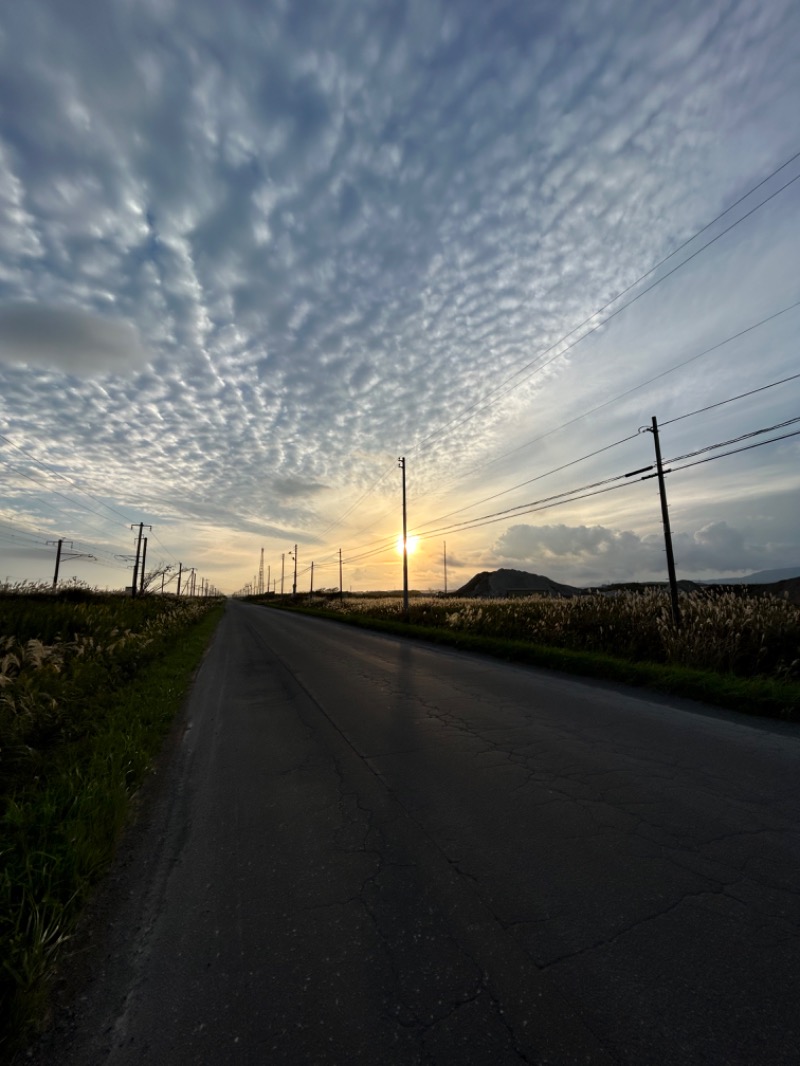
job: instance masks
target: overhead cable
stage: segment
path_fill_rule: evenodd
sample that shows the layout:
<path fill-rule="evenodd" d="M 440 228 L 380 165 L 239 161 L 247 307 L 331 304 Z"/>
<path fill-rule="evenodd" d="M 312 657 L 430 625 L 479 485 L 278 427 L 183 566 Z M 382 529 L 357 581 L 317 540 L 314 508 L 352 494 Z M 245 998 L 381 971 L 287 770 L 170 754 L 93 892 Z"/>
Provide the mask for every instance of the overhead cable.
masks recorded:
<path fill-rule="evenodd" d="M 780 380 L 748 391 L 704 407 L 659 423 L 662 427 L 673 423 L 719 407 L 735 401 L 741 399 L 748 397 L 800 378 L 800 373 L 786 377 Z"/>
<path fill-rule="evenodd" d="M 570 419 L 560 424 L 483 464 L 477 469 L 484 469 L 577 422 L 613 404 L 637 391 L 707 355 L 772 321 L 782 315 L 800 306 L 800 299 L 759 320 L 685 360 L 677 364 Z M 795 375 L 773 384 L 781 384 L 800 376 Z M 678 418 L 661 423 L 666 425 Z M 690 417 L 683 414 L 680 418 Z M 731 400 L 721 401 L 725 404 Z M 763 388 L 774 387 L 770 385 Z"/>
<path fill-rule="evenodd" d="M 800 153 L 796 153 L 792 157 L 689 238 L 626 288 L 618 293 L 574 328 L 540 352 L 535 359 L 530 361 L 458 415 L 454 416 L 439 429 L 422 438 L 412 449 L 416 452 L 422 445 L 440 437 L 450 426 L 457 428 L 471 419 L 473 413 L 490 408 L 498 399 L 516 389 L 521 382 L 509 386 L 512 381 L 530 370 L 532 375 L 539 372 L 666 280 L 799 179 L 800 173 L 792 178 L 664 274 L 578 337 L 560 349 L 562 344 L 634 288 L 649 277 L 670 259 L 713 225 L 798 157 Z M 535 365 L 540 358 L 552 352 L 559 348 L 549 359 Z"/>
<path fill-rule="evenodd" d="M 4 435 L 0 434 L 0 439 L 4 441 L 16 450 L 40 466 L 49 473 L 71 485 L 75 490 L 88 496 L 120 517 L 127 525 L 131 520 L 119 511 L 87 490 L 77 485 L 69 478 L 64 475 L 12 441 Z"/>

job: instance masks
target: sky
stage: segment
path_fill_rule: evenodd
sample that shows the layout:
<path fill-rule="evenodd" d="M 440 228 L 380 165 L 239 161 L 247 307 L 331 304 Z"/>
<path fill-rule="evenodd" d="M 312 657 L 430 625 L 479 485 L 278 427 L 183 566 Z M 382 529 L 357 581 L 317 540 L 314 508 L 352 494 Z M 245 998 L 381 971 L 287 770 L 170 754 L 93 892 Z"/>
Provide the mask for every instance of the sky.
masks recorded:
<path fill-rule="evenodd" d="M 52 581 L 57 540 L 64 540 L 60 576 L 111 589 L 128 585 L 139 522 L 148 538 L 147 566 L 187 567 L 225 594 L 257 584 L 262 548 L 264 586 L 300 590 L 338 587 L 340 551 L 344 590 L 400 589 L 404 458 L 411 589 L 453 591 L 479 571 L 513 567 L 576 585 L 667 577 L 651 419 L 657 417 L 678 577 L 701 579 L 800 565 L 800 420 L 800 252 L 800 7 L 795 0 L 518 0 L 259 2 L 244 0 L 27 0 L 0 11 L 0 581 Z"/>

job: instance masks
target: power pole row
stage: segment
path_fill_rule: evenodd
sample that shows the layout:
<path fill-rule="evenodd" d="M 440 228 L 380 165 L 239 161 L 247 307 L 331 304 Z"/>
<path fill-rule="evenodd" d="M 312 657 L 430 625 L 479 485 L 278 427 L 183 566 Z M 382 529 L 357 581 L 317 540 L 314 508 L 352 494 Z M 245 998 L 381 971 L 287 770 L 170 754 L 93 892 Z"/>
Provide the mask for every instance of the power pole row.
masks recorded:
<path fill-rule="evenodd" d="M 673 623 L 677 629 L 681 624 L 678 589 L 665 484 L 665 474 L 671 471 L 664 470 L 660 447 L 657 419 L 653 415 L 651 426 L 641 428 L 645 432 L 653 432 L 656 461 L 656 473 L 647 477 L 657 477 L 658 481 L 665 541 Z M 401 471 L 402 503 L 403 604 L 404 617 L 408 619 L 409 607 L 407 514 L 406 475 L 406 457 L 398 457 L 398 465 Z M 287 553 L 294 561 L 292 596 L 297 597 L 297 544 Z M 444 540 L 443 545 L 444 591 L 447 595 L 447 546 Z M 342 561 L 342 548 L 338 550 L 339 562 L 339 595 L 343 598 Z M 263 593 L 263 568 L 264 548 L 261 552 L 261 567 L 257 587 Z M 285 552 L 281 556 L 281 597 L 284 593 L 284 578 Z M 311 564 L 310 592 L 313 596 L 314 566 L 313 560 Z M 629 473 L 629 477 L 653 468 L 647 467 Z"/>

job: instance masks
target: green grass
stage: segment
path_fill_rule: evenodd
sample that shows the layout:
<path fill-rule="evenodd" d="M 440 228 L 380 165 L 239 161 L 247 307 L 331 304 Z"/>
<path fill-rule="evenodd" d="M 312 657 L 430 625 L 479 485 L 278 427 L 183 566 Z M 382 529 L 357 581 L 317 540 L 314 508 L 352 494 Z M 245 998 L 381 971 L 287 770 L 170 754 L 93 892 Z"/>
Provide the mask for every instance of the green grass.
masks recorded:
<path fill-rule="evenodd" d="M 197 620 L 171 630 L 167 638 L 152 643 L 137 664 L 126 660 L 123 671 L 108 670 L 104 678 L 97 663 L 74 683 L 61 717 L 67 721 L 37 749 L 25 743 L 13 764 L 5 769 L 0 845 L 0 1047 L 7 1052 L 17 1046 L 41 1013 L 51 976 L 93 886 L 108 868 L 127 817 L 131 800 L 160 749 L 223 611 L 218 602 Z"/>
<path fill-rule="evenodd" d="M 292 610 L 367 629 L 409 637 L 432 643 L 489 655 L 507 661 L 521 663 L 577 675 L 619 682 L 699 701 L 748 714 L 792 721 L 800 721 L 800 683 L 764 677 L 747 677 L 677 665 L 627 659 L 599 652 L 545 645 L 506 637 L 497 637 L 388 619 L 375 619 L 364 613 L 348 614 L 323 608 L 268 601 L 266 605 L 274 608 Z"/>

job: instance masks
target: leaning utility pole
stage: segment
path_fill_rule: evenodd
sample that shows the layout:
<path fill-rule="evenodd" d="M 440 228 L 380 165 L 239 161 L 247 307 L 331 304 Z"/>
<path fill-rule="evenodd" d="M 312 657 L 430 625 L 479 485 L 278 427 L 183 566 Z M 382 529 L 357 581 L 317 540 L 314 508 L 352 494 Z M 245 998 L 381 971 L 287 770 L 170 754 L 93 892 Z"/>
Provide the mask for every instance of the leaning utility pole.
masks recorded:
<path fill-rule="evenodd" d="M 408 562 L 407 539 L 407 518 L 406 495 L 406 465 L 404 457 L 400 457 L 397 461 L 402 472 L 402 525 L 403 573 L 403 600 L 404 620 L 408 620 L 409 601 L 408 594 Z"/>
<path fill-rule="evenodd" d="M 94 560 L 96 557 L 89 553 L 74 552 L 74 543 L 61 538 L 57 541 L 54 540 L 45 542 L 49 546 L 57 546 L 57 550 L 53 583 L 52 587 L 55 592 L 57 585 L 61 559 L 63 558 L 78 559 L 90 559 Z M 62 551 L 62 547 L 66 542 L 69 546 L 66 553 Z"/>
<path fill-rule="evenodd" d="M 62 551 L 63 539 L 59 539 L 57 542 L 51 541 L 47 542 L 48 546 L 54 545 L 57 543 L 57 549 L 55 565 L 55 569 L 52 587 L 54 591 L 57 586 L 60 563 Z"/>
<path fill-rule="evenodd" d="M 54 540 L 46 542 L 48 546 L 57 546 L 55 569 L 53 581 L 53 590 L 56 591 L 60 565 L 62 558 L 79 559 L 95 559 L 96 557 L 89 553 L 74 552 L 74 543 L 61 538 L 57 541 Z M 70 545 L 65 554 L 62 550 L 62 546 L 66 543 Z"/>
<path fill-rule="evenodd" d="M 657 419 L 653 415 L 652 425 L 649 431 L 653 433 L 656 459 L 657 474 L 665 539 L 667 562 L 671 598 L 673 622 L 676 628 L 680 628 L 680 614 L 677 583 L 666 493 L 658 430 Z"/>
<path fill-rule="evenodd" d="M 179 598 L 181 594 L 181 578 L 183 569 L 181 561 L 179 563 L 179 569 L 177 577 L 177 591 L 176 595 Z"/>
<path fill-rule="evenodd" d="M 143 545 L 140 580 L 140 594 L 144 596 L 145 590 L 145 565 L 148 542 L 148 538 L 146 536 L 143 540 Z"/>
<path fill-rule="evenodd" d="M 140 522 L 138 525 L 138 537 L 131 592 L 132 597 L 136 597 L 137 593 L 137 585 L 139 569 L 139 563 L 141 551 L 144 523 Z M 131 524 L 130 528 L 135 529 L 137 525 Z M 148 530 L 152 530 L 152 525 L 147 525 Z"/>

